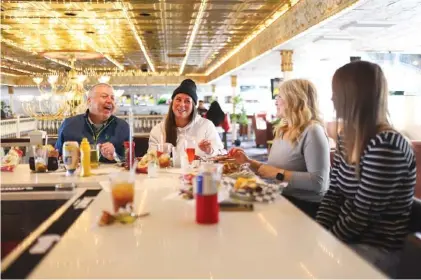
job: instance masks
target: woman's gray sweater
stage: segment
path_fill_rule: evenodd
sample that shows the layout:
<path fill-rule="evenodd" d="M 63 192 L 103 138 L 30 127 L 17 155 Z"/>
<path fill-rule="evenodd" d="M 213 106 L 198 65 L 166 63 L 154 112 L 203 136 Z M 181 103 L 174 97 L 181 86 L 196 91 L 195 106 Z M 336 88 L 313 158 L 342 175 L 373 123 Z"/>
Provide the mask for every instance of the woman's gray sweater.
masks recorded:
<path fill-rule="evenodd" d="M 288 185 L 282 193 L 300 199 L 315 202 L 320 202 L 328 188 L 329 181 L 330 159 L 330 151 L 328 139 L 324 129 L 320 124 L 310 124 L 299 137 L 295 145 L 288 140 L 284 140 L 280 138 L 275 138 L 268 158 L 268 164 L 292 172 L 292 175 Z"/>

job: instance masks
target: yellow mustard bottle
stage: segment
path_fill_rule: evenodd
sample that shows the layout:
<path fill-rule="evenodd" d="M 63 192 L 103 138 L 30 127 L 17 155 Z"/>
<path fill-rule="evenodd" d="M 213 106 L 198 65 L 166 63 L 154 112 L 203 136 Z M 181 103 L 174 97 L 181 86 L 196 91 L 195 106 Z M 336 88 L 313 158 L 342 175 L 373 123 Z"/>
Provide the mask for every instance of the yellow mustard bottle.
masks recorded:
<path fill-rule="evenodd" d="M 91 175 L 90 154 L 90 145 L 87 139 L 88 138 L 83 138 L 80 146 L 81 158 L 81 169 L 80 176 L 83 177 L 87 177 Z"/>

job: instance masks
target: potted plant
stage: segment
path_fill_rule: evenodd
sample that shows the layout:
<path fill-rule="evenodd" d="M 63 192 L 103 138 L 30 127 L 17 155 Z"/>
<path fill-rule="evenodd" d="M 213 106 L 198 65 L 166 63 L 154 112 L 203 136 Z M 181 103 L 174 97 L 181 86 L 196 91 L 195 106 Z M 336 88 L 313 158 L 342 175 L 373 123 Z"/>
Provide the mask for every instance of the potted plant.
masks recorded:
<path fill-rule="evenodd" d="M 235 95 L 232 100 L 233 104 L 233 112 L 231 115 L 231 119 L 233 124 L 240 124 L 240 136 L 241 134 L 241 125 L 240 121 L 242 117 L 242 113 L 236 113 L 236 109 L 239 109 L 240 105 L 242 105 L 243 100 L 241 96 L 239 95 Z M 235 146 L 240 146 L 241 142 L 238 138 L 237 140 L 237 130 L 235 126 L 234 127 L 232 131 L 233 135 L 233 142 Z M 247 117 L 245 114 L 245 118 L 247 118 Z M 244 118 L 243 116 L 243 120 L 244 122 Z"/>
<path fill-rule="evenodd" d="M 238 122 L 240 126 L 240 136 L 243 136 L 248 134 L 248 120 L 246 112 L 244 106 L 243 106 L 239 115 L 238 113 Z"/>

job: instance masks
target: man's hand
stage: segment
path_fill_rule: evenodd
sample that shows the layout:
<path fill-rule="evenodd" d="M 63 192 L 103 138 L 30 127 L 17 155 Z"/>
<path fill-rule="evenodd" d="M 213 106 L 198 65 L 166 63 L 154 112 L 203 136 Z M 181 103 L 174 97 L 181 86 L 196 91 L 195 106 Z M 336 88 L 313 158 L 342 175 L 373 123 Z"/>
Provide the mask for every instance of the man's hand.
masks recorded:
<path fill-rule="evenodd" d="M 100 151 L 102 155 L 102 156 L 111 161 L 114 160 L 115 147 L 114 147 L 112 143 L 108 142 L 100 144 Z"/>

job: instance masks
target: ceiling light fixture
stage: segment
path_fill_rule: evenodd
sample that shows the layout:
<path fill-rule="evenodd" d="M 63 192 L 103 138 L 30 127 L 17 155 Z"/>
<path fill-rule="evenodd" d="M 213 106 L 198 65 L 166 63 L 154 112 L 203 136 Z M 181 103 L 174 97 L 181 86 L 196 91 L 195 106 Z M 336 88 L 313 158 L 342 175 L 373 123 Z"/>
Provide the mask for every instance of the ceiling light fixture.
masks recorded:
<path fill-rule="evenodd" d="M 104 76 L 100 76 L 98 79 L 98 82 L 101 83 L 108 83 L 110 80 L 110 76 L 102 75 Z"/>
<path fill-rule="evenodd" d="M 52 57 L 44 56 L 45 59 L 52 61 L 56 63 L 67 67 L 72 68 L 72 65 L 64 61 L 53 58 Z"/>
<path fill-rule="evenodd" d="M 31 71 L 26 70 L 13 67 L 4 65 L 1 65 L 0 67 L 3 68 L 11 70 L 20 72 L 32 75 L 34 75 L 39 74 Z"/>
<path fill-rule="evenodd" d="M 321 41 L 350 41 L 354 40 L 354 38 L 349 36 L 332 36 L 326 35 L 328 36 L 320 36 L 313 40 L 313 44 L 314 43 Z"/>
<path fill-rule="evenodd" d="M 208 75 L 212 73 L 214 71 L 224 63 L 230 58 L 238 52 L 253 39 L 274 22 L 283 15 L 290 9 L 298 3 L 300 1 L 291 1 L 290 4 L 285 4 L 269 18 L 261 25 L 247 37 L 236 47 L 212 66 L 208 68 L 209 69 L 205 72 L 207 76 Z"/>
<path fill-rule="evenodd" d="M 166 9 L 166 5 L 165 0 L 159 0 L 160 18 L 161 27 L 164 38 L 163 50 L 163 54 L 168 53 L 168 42 L 167 29 L 166 12 L 165 14 Z M 168 70 L 169 66 L 169 61 L 168 57 L 164 55 L 163 58 L 164 58 L 165 66 L 166 70 Z"/>
<path fill-rule="evenodd" d="M 14 47 L 16 48 L 32 54 L 34 55 L 38 55 L 38 53 L 32 50 L 28 49 L 25 48 L 8 39 L 6 39 L 2 37 L 1 38 L 1 42 Z"/>
<path fill-rule="evenodd" d="M 185 66 L 187 62 L 189 54 L 193 45 L 196 36 L 205 11 L 207 4 L 207 0 L 202 0 L 199 9 L 191 34 L 189 40 L 186 51 L 186 54 L 183 60 L 179 70 L 179 74 L 181 75 L 184 71 Z"/>
<path fill-rule="evenodd" d="M 385 21 L 353 21 L 340 27 L 340 30 L 343 30 L 355 28 L 386 28 L 391 27 L 395 25 L 395 23 L 393 23 Z"/>
<path fill-rule="evenodd" d="M 62 77 L 62 84 L 58 85 L 59 79 L 59 75 L 56 74 L 47 76 L 48 83 L 51 87 L 51 90 L 46 91 L 46 86 L 42 86 L 43 77 L 37 76 L 33 77 L 33 80 L 41 94 L 41 95 L 34 99 L 30 100 L 21 100 L 24 111 L 30 116 L 38 120 L 44 120 L 61 119 L 81 113 L 85 108 L 85 98 L 87 90 L 85 89 L 83 84 L 87 77 L 85 75 L 78 73 L 75 69 L 74 64 L 76 59 L 73 55 L 69 61 L 72 69 Z"/>
<path fill-rule="evenodd" d="M 35 64 L 23 61 L 21 61 L 15 58 L 7 56 L 1 56 L 1 59 L 4 60 L 12 61 L 23 65 L 32 67 L 47 71 L 49 71 L 48 69 L 42 66 Z"/>
<path fill-rule="evenodd" d="M 155 72 L 155 68 L 150 58 L 142 41 L 136 29 L 136 27 L 131 19 L 129 15 L 128 10 L 125 5 L 123 1 L 120 0 L 121 7 L 124 15 L 127 21 L 128 22 L 133 34 L 137 41 L 141 49 L 150 68 L 152 72 Z"/>
<path fill-rule="evenodd" d="M 20 75 L 6 72 L 2 71 L 1 70 L 1 75 L 15 77 L 21 77 L 25 75 Z"/>
<path fill-rule="evenodd" d="M 73 17 L 76 16 L 77 16 L 77 14 L 73 12 L 65 12 L 64 15 Z"/>

